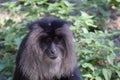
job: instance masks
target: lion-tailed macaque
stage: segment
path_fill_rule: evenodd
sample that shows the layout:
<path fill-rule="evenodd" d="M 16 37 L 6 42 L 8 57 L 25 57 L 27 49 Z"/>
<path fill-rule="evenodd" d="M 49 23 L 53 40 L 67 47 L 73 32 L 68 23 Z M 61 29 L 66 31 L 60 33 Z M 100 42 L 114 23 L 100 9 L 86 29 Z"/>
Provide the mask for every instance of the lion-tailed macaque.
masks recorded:
<path fill-rule="evenodd" d="M 69 28 L 70 24 L 67 21 L 56 18 L 51 17 L 47 17 L 33 22 L 29 24 L 28 25 L 29 32 L 28 33 L 24 38 L 20 46 L 16 60 L 16 67 L 14 76 L 14 80 L 82 80 L 80 77 L 79 68 L 78 70 L 76 56 L 74 52 L 73 40 L 73 36 L 72 33 Z"/>

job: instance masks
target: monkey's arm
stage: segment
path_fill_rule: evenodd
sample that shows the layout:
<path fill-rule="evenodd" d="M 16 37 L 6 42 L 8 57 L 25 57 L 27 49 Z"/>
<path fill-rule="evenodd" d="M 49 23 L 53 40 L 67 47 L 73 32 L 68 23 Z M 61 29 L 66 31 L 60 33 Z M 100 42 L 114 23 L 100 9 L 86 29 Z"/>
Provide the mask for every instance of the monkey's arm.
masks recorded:
<path fill-rule="evenodd" d="M 78 67 L 76 67 L 73 72 L 70 76 L 70 80 L 83 80 L 81 77 L 80 72 Z"/>
<path fill-rule="evenodd" d="M 13 80 L 29 80 L 25 78 L 25 77 L 20 70 L 21 69 L 16 68 L 14 75 Z"/>
<path fill-rule="evenodd" d="M 23 73 L 20 68 L 19 64 L 20 64 L 21 55 L 22 55 L 24 50 L 27 38 L 28 37 L 25 37 L 21 43 L 18 53 L 18 54 L 16 58 L 16 66 L 14 74 L 13 80 L 28 80 L 25 76 L 24 74 L 23 76 Z M 25 35 L 27 36 L 29 35 Z"/>

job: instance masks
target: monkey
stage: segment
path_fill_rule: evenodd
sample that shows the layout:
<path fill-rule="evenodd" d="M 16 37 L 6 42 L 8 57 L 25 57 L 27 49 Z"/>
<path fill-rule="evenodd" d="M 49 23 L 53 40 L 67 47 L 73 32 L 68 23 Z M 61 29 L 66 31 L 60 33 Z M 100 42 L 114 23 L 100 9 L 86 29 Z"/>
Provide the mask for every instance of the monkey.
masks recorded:
<path fill-rule="evenodd" d="M 13 80 L 82 80 L 81 76 L 80 78 L 80 73 L 78 68 L 77 65 L 77 61 L 76 56 L 74 51 L 73 36 L 72 32 L 69 27 L 70 27 L 70 22 L 69 22 L 65 20 L 53 17 L 45 17 L 41 19 L 39 19 L 28 24 L 27 26 L 29 30 L 29 31 L 23 39 L 21 43 L 17 54 L 16 61 L 16 66 L 14 74 Z"/>

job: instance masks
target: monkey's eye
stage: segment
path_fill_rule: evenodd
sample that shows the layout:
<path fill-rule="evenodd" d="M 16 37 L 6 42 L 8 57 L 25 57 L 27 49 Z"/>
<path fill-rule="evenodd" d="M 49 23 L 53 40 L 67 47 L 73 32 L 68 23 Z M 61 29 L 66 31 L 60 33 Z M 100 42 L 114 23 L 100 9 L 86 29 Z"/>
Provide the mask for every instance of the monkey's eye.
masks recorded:
<path fill-rule="evenodd" d="M 53 40 L 51 38 L 47 37 L 42 37 L 40 41 L 42 42 L 40 43 L 44 43 L 47 44 L 51 42 Z"/>
<path fill-rule="evenodd" d="M 45 42 L 48 43 L 52 41 L 52 39 L 50 38 L 46 38 Z"/>
<path fill-rule="evenodd" d="M 40 42 L 40 46 L 41 48 L 45 48 L 46 47 L 50 45 L 52 40 L 51 38 L 45 37 L 41 39 Z M 46 46 L 46 45 L 47 45 L 47 46 Z"/>
<path fill-rule="evenodd" d="M 58 36 L 54 37 L 54 42 L 57 44 L 61 42 L 62 42 L 63 39 L 62 36 Z"/>

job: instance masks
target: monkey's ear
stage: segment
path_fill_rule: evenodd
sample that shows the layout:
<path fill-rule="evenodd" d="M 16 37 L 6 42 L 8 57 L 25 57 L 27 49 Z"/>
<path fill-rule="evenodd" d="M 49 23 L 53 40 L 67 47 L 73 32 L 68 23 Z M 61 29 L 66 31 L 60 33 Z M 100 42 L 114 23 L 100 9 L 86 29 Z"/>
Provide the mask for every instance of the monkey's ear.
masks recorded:
<path fill-rule="evenodd" d="M 65 26 L 70 27 L 72 24 L 72 22 L 68 21 L 62 26 Z"/>
<path fill-rule="evenodd" d="M 71 21 L 67 21 L 66 24 L 70 27 L 73 23 Z"/>
<path fill-rule="evenodd" d="M 27 27 L 30 31 L 38 28 L 39 26 L 40 25 L 35 22 L 30 22 L 32 23 L 28 23 L 27 26 Z"/>

